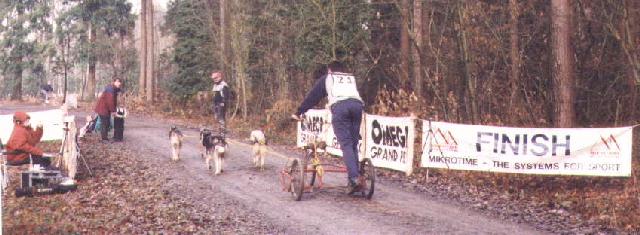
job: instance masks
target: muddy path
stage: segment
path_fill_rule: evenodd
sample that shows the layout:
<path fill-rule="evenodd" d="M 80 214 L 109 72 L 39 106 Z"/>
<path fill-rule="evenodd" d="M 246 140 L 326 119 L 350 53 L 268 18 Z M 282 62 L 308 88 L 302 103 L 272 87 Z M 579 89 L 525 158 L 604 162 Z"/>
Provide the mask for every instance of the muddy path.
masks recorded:
<path fill-rule="evenodd" d="M 274 223 L 282 226 L 287 233 L 311 233 L 334 234 L 342 233 L 383 234 L 447 233 L 532 234 L 540 233 L 530 227 L 494 219 L 454 205 L 448 205 L 419 194 L 404 191 L 381 180 L 376 185 L 376 193 L 371 201 L 349 196 L 344 193 L 345 178 L 344 174 L 328 174 L 325 178 L 326 183 L 335 187 L 304 195 L 303 200 L 299 202 L 294 201 L 288 193 L 282 192 L 278 177 L 278 173 L 287 162 L 283 155 L 294 157 L 302 153 L 294 152 L 267 155 L 265 171 L 256 170 L 251 163 L 251 147 L 235 138 L 231 140 L 223 174 L 216 176 L 205 167 L 198 148 L 198 133 L 196 129 L 183 128 L 183 133 L 187 134 L 186 143 L 182 150 L 182 159 L 175 163 L 175 168 L 165 173 L 172 176 L 175 182 L 192 190 L 184 195 L 195 202 L 213 200 L 210 196 L 215 191 L 223 192 L 251 209 L 258 211 Z M 171 124 L 156 120 L 144 120 L 133 117 L 126 120 L 125 145 L 131 148 L 139 148 L 149 153 L 139 157 L 154 161 L 168 161 L 170 154 L 168 139 L 168 131 Z M 201 206 L 210 206 L 205 203 Z"/>
<path fill-rule="evenodd" d="M 180 127 L 187 136 L 182 151 L 182 160 L 171 163 L 168 130 L 175 123 L 132 115 L 125 122 L 125 143 L 112 143 L 114 148 L 131 149 L 138 153 L 137 158 L 144 160 L 150 168 L 157 168 L 167 180 L 165 187 L 175 189 L 170 190 L 174 197 L 199 209 L 199 211 L 213 213 L 220 210 L 236 210 L 238 215 L 253 214 L 257 216 L 239 216 L 239 218 L 250 218 L 261 224 L 267 224 L 275 228 L 276 233 L 299 234 L 453 234 L 543 234 L 529 225 L 518 224 L 490 217 L 459 205 L 456 200 L 446 201 L 435 199 L 420 193 L 410 192 L 380 178 L 376 184 L 376 190 L 372 200 L 345 195 L 346 176 L 340 173 L 330 173 L 325 176 L 325 183 L 333 187 L 304 195 L 303 200 L 298 202 L 293 200 L 290 194 L 282 191 L 279 181 L 279 173 L 289 157 L 299 156 L 302 152 L 289 152 L 282 150 L 276 154 L 270 153 L 265 162 L 265 171 L 254 169 L 251 162 L 251 147 L 236 136 L 231 139 L 223 174 L 214 177 L 213 171 L 206 168 L 200 154 L 197 129 Z M 31 112 L 48 108 L 40 106 L 16 106 L 1 106 L 0 114 L 9 114 L 20 108 Z M 87 114 L 80 112 L 74 112 L 77 116 L 78 126 L 83 123 L 82 116 Z"/>

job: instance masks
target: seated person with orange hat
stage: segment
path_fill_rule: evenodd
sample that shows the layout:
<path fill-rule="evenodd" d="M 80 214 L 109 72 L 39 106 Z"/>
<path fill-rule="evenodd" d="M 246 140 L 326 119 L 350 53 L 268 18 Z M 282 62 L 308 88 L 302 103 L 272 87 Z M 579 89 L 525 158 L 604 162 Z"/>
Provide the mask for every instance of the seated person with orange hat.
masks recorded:
<path fill-rule="evenodd" d="M 43 157 L 43 151 L 35 145 L 42 139 L 43 132 L 43 128 L 41 124 L 34 130 L 30 125 L 30 116 L 24 112 L 19 111 L 15 113 L 13 118 L 14 126 L 12 133 L 6 145 L 7 155 L 7 161 L 9 165 L 21 165 L 30 163 L 30 155 L 34 165 L 35 163 L 45 167 L 49 166 L 51 162 L 50 159 Z"/>

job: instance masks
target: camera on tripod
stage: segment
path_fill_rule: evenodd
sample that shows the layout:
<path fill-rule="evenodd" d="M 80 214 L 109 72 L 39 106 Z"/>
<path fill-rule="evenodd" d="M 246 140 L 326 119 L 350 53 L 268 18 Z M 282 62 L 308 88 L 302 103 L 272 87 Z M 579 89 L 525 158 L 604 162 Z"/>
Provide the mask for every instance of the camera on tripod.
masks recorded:
<path fill-rule="evenodd" d="M 63 126 L 64 136 L 61 145 L 60 151 L 57 155 L 51 154 L 45 154 L 41 157 L 51 158 L 51 162 L 57 162 L 56 166 L 67 169 L 67 173 L 74 172 L 67 177 L 63 176 L 62 172 L 59 168 L 51 167 L 41 167 L 40 165 L 31 163 L 30 168 L 26 171 L 21 172 L 20 177 L 21 180 L 20 187 L 16 189 L 15 193 L 17 197 L 49 194 L 64 193 L 76 190 L 77 186 L 72 178 L 75 176 L 76 164 L 76 160 L 79 154 L 79 150 L 75 136 L 75 132 L 70 138 L 70 124 L 74 122 L 74 116 L 67 116 L 63 118 Z M 68 164 L 71 160 L 75 164 Z M 54 158 L 58 161 L 53 161 Z"/>

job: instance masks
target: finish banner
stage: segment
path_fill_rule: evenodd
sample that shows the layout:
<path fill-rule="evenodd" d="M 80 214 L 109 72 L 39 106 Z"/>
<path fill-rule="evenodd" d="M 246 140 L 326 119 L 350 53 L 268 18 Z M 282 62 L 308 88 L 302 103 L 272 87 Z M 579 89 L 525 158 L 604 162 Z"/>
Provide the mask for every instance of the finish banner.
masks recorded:
<path fill-rule="evenodd" d="M 422 144 L 423 152 L 421 162 L 421 167 L 512 173 L 558 175 L 570 175 L 626 177 L 631 176 L 632 150 L 632 127 L 610 128 L 516 128 L 459 124 L 423 121 L 423 131 Z"/>

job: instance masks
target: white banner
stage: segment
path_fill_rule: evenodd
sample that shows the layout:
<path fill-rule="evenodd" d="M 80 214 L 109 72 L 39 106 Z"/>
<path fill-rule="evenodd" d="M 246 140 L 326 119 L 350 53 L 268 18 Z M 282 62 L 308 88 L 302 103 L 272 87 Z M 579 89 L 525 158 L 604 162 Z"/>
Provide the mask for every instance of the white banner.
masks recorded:
<path fill-rule="evenodd" d="M 327 130 L 331 128 L 328 120 L 329 112 L 330 111 L 326 110 L 310 109 L 305 114 L 305 119 L 297 124 L 297 147 L 303 147 L 312 142 L 317 138 L 325 139 Z"/>
<path fill-rule="evenodd" d="M 512 173 L 559 175 L 620 176 L 630 177 L 631 173 L 632 141 L 632 127 L 612 128 L 517 128 L 456 124 L 441 122 L 433 122 L 423 121 L 423 135 L 422 142 L 423 152 L 421 166 L 425 167 Z"/>
<path fill-rule="evenodd" d="M 371 159 L 374 166 L 387 168 L 402 171 L 408 175 L 411 174 L 413 167 L 414 145 L 415 134 L 414 119 L 409 117 L 388 117 L 373 115 L 366 115 L 365 125 L 365 144 L 366 148 L 365 153 L 366 157 Z"/>
<path fill-rule="evenodd" d="M 43 124 L 43 135 L 41 141 L 62 140 L 64 134 L 63 131 L 63 112 L 59 109 L 50 110 L 37 112 L 28 112 L 28 114 L 31 118 L 30 121 L 31 125 L 35 127 L 36 124 L 41 123 Z M 13 113 L 8 115 L 0 115 L 0 138 L 5 145 L 8 141 L 13 130 Z"/>
<path fill-rule="evenodd" d="M 329 110 L 323 109 L 322 110 L 316 109 L 312 109 L 306 112 L 304 122 L 298 122 L 297 129 L 297 147 L 303 147 L 317 138 L 324 140 L 327 145 L 326 152 L 334 156 L 342 156 L 342 151 L 333 130 L 331 123 L 331 114 Z M 362 156 L 362 141 L 360 141 L 359 146 L 360 151 L 359 155 Z"/>

